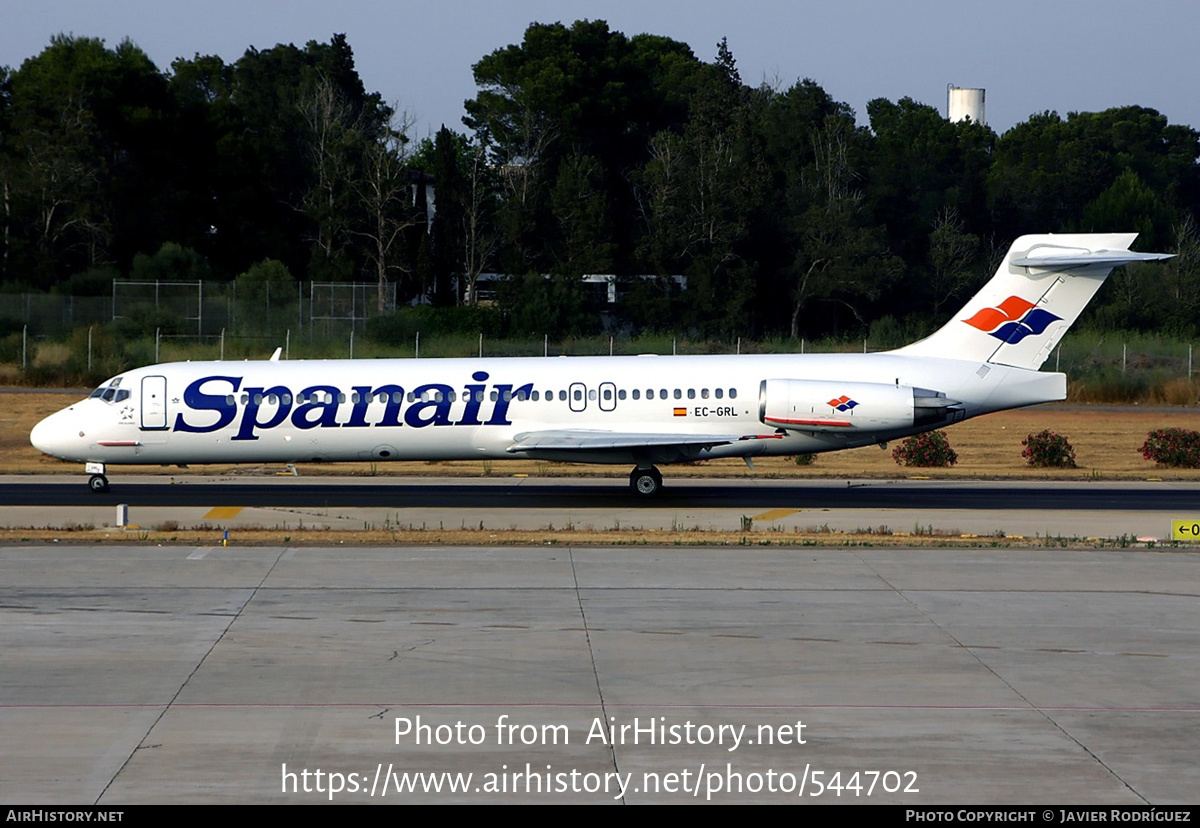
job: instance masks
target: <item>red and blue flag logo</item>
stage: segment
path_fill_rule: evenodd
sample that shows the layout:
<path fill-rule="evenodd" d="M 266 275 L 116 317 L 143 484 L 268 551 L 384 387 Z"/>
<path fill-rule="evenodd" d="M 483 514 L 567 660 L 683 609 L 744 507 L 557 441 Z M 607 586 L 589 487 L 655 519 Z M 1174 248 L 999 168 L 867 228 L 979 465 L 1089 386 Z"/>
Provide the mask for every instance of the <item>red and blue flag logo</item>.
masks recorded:
<path fill-rule="evenodd" d="M 1006 299 L 997 306 L 982 309 L 963 322 L 1008 344 L 1017 344 L 1029 335 L 1041 335 L 1051 323 L 1062 318 L 1020 297 L 1014 295 Z"/>

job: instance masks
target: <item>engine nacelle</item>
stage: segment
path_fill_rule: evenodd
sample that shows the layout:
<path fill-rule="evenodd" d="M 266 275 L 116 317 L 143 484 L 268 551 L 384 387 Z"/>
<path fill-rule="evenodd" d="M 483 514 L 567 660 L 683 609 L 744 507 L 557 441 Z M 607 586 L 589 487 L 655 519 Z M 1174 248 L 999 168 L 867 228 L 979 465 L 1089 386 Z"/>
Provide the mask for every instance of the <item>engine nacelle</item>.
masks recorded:
<path fill-rule="evenodd" d="M 760 419 L 765 425 L 795 431 L 837 433 L 900 430 L 936 425 L 960 419 L 964 414 L 957 401 L 947 399 L 944 393 L 908 386 L 877 383 L 783 379 L 771 379 L 762 381 L 760 388 Z"/>

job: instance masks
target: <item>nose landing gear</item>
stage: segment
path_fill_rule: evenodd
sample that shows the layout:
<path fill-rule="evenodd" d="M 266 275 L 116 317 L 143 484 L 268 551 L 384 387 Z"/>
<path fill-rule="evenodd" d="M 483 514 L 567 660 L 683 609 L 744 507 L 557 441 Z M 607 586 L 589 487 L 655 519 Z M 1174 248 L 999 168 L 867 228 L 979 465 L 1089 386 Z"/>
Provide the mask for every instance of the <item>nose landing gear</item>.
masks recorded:
<path fill-rule="evenodd" d="M 85 472 L 91 475 L 88 484 L 92 492 L 97 493 L 104 493 L 109 491 L 109 482 L 105 473 L 106 471 L 105 464 L 101 463 L 90 462 L 85 465 Z"/>

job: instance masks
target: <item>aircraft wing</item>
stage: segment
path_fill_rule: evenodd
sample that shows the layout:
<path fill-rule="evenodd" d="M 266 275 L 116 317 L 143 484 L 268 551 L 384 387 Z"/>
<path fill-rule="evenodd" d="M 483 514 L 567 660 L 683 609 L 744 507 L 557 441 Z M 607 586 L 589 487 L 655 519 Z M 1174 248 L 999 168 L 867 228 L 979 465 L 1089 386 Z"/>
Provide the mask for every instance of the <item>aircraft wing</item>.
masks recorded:
<path fill-rule="evenodd" d="M 518 433 L 513 444 L 506 449 L 511 453 L 546 451 L 566 452 L 627 451 L 641 449 L 663 449 L 670 448 L 695 450 L 737 442 L 746 439 L 759 439 L 761 435 L 714 434 L 646 433 L 575 429 L 563 429 Z M 772 434 L 761 437 L 777 437 Z"/>

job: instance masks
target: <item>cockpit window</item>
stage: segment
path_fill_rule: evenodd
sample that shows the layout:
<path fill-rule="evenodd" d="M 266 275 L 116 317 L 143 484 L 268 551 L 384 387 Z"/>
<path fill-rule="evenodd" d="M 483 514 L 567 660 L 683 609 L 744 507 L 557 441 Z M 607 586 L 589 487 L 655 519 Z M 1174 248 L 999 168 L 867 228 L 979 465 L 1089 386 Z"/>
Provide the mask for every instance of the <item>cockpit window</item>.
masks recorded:
<path fill-rule="evenodd" d="M 130 391 L 116 387 L 120 384 L 120 378 L 117 378 L 108 385 L 99 387 L 89 395 L 89 399 L 101 399 L 107 403 L 122 402 L 130 397 Z"/>

